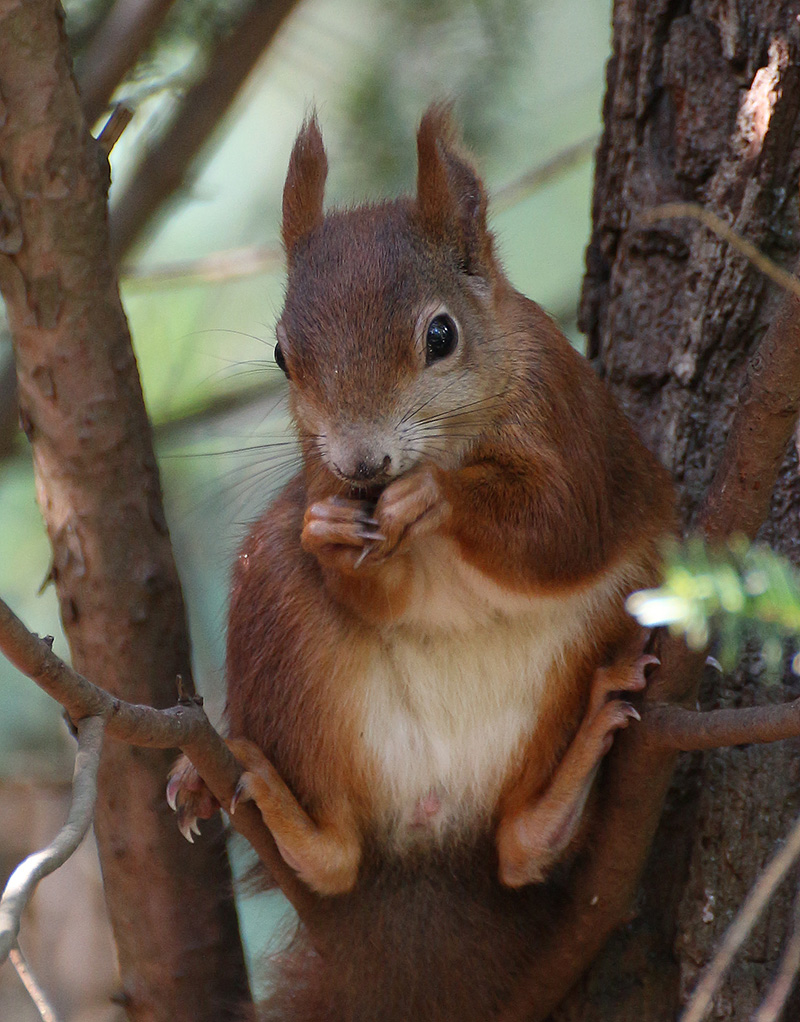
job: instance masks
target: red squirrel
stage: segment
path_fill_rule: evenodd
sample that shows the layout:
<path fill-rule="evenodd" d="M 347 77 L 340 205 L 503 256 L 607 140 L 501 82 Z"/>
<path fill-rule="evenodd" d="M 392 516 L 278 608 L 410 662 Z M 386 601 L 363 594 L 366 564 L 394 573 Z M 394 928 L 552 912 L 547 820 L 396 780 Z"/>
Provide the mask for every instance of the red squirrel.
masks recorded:
<path fill-rule="evenodd" d="M 302 126 L 291 155 L 283 197 L 282 235 L 288 261 L 287 299 L 277 327 L 276 361 L 286 375 L 303 468 L 249 531 L 233 571 L 227 649 L 227 711 L 231 748 L 244 766 L 238 796 L 255 800 L 285 860 L 327 905 L 332 938 L 323 957 L 300 946 L 287 955 L 265 1018 L 322 1022 L 464 1022 L 494 1018 L 532 957 L 559 884 L 542 882 L 578 854 L 590 831 L 594 777 L 616 731 L 638 714 L 620 692 L 642 689 L 648 657 L 623 604 L 628 593 L 658 577 L 659 543 L 673 525 L 673 491 L 666 473 L 639 441 L 593 371 L 543 310 L 511 287 L 495 254 L 484 185 L 458 145 L 447 109 L 434 105 L 419 124 L 417 196 L 324 213 L 327 156 L 315 115 Z M 186 761 L 169 782 L 185 830 L 212 807 Z"/>

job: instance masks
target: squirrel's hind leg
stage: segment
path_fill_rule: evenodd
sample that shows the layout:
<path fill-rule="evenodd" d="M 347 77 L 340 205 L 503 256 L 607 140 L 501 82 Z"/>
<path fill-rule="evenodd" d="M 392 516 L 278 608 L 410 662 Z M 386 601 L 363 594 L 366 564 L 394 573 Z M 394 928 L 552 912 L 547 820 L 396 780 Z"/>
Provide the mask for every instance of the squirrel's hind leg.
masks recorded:
<path fill-rule="evenodd" d="M 245 739 L 231 739 L 226 743 L 244 767 L 230 811 L 234 813 L 237 802 L 251 798 L 260 811 L 265 824 L 269 828 L 283 858 L 308 886 L 321 895 L 334 895 L 346 893 L 354 887 L 361 857 L 361 843 L 359 833 L 353 821 L 340 820 L 319 825 L 304 811 L 275 768 L 255 744 Z"/>
<path fill-rule="evenodd" d="M 646 686 L 645 667 L 659 662 L 654 656 L 642 653 L 646 637 L 637 636 L 632 648 L 625 649 L 611 665 L 598 668 L 592 680 L 588 709 L 574 738 L 557 767 L 547 788 L 521 809 L 502 818 L 497 833 L 500 881 L 511 888 L 544 881 L 551 867 L 565 854 L 578 831 L 589 794 L 599 765 L 611 746 L 615 732 L 627 726 L 631 719 L 640 719 L 636 709 L 627 701 L 613 697 L 616 692 L 641 690 Z"/>

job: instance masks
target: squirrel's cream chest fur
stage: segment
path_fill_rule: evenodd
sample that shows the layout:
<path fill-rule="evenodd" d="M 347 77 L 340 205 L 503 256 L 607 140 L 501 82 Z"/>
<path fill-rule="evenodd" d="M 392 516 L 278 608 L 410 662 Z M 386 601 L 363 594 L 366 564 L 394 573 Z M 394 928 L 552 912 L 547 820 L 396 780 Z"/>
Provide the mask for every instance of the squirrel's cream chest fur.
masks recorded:
<path fill-rule="evenodd" d="M 563 682 L 563 671 L 575 671 L 570 658 L 593 643 L 593 625 L 599 610 L 618 600 L 630 588 L 631 565 L 624 563 L 596 580 L 556 595 L 514 593 L 462 559 L 453 541 L 436 537 L 423 542 L 415 553 L 410 598 L 400 619 L 376 631 L 354 692 L 364 750 L 374 763 L 375 803 L 383 827 L 397 845 L 441 838 L 450 832 L 485 828 L 495 809 L 504 780 L 514 774 L 534 732 L 543 706 Z"/>

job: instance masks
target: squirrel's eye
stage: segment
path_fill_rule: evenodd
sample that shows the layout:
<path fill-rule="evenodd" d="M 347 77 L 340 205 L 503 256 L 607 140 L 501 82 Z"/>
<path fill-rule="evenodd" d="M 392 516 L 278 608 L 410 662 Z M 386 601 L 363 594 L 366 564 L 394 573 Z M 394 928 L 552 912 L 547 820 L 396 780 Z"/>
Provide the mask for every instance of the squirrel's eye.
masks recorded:
<path fill-rule="evenodd" d="M 274 350 L 274 358 L 275 362 L 288 379 L 289 378 L 289 374 L 281 347 L 280 343 L 276 343 Z"/>
<path fill-rule="evenodd" d="M 426 338 L 426 363 L 430 364 L 449 355 L 455 350 L 458 339 L 458 331 L 455 323 L 448 314 L 440 314 L 433 318 L 428 327 Z"/>

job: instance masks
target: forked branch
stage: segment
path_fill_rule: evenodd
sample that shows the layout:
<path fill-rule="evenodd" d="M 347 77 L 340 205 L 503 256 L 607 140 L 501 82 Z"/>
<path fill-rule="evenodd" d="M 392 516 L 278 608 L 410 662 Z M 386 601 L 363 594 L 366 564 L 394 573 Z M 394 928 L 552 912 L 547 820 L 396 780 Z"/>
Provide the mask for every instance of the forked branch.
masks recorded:
<path fill-rule="evenodd" d="M 88 717 L 102 721 L 108 736 L 137 745 L 158 748 L 180 748 L 187 754 L 220 804 L 229 806 L 240 773 L 235 760 L 222 739 L 209 722 L 199 699 L 191 698 L 172 708 L 160 710 L 147 706 L 128 703 L 112 696 L 72 669 L 52 652 L 49 643 L 30 633 L 4 602 L 0 599 L 0 649 L 13 664 L 61 704 L 73 720 L 79 722 Z M 283 860 L 257 809 L 250 803 L 242 803 L 231 821 L 235 829 L 247 839 L 301 917 L 307 919 L 316 899 Z"/>
<path fill-rule="evenodd" d="M 18 865 L 9 879 L 0 901 L 0 964 L 6 961 L 17 940 L 22 913 L 39 882 L 66 862 L 79 846 L 91 825 L 97 794 L 97 776 L 105 724 L 101 717 L 91 716 L 78 721 L 78 745 L 73 776 L 72 799 L 67 821 L 51 843 L 44 849 L 29 856 Z"/>

